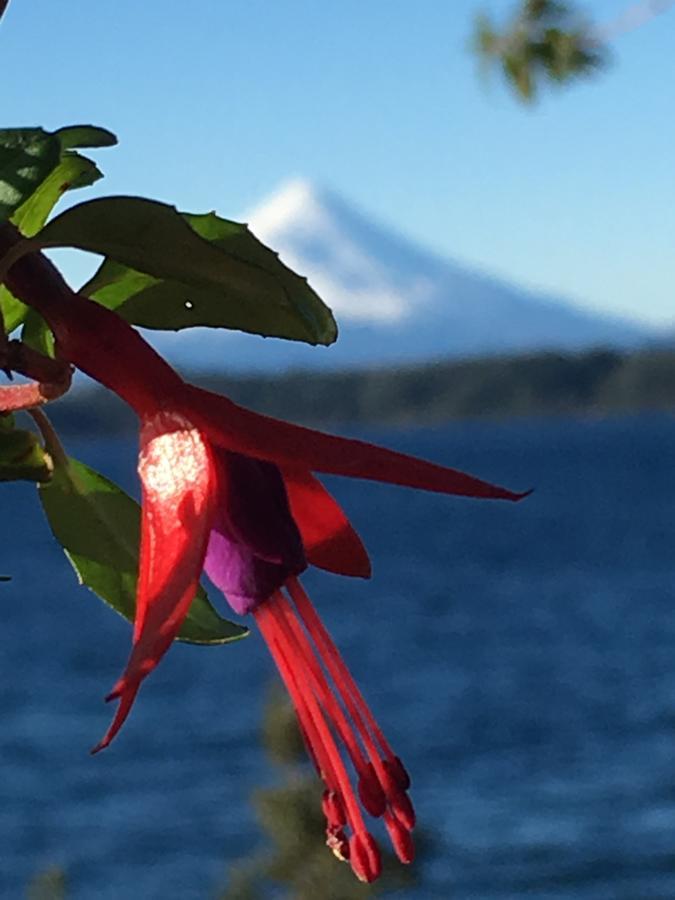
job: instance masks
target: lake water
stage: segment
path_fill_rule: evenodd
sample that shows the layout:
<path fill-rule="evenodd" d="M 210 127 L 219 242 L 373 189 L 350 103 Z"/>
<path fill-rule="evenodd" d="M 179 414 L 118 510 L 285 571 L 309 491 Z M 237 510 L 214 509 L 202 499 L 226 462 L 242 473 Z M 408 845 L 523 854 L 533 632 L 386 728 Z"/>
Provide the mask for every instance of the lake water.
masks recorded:
<path fill-rule="evenodd" d="M 663 415 L 628 419 L 468 424 L 372 437 L 518 488 L 536 487 L 536 493 L 519 505 L 445 498 L 360 482 L 331 481 L 371 550 L 375 575 L 369 584 L 316 573 L 305 582 L 390 739 L 411 770 L 420 823 L 433 840 L 419 866 L 419 887 L 403 892 L 404 898 L 624 900 L 675 898 L 675 419 Z M 126 726 L 111 748 L 93 759 L 87 752 L 107 727 L 111 710 L 101 702 L 127 659 L 129 627 L 80 586 L 43 523 L 31 485 L 2 485 L 0 573 L 14 576 L 0 588 L 3 624 L 0 645 L 0 897 L 22 898 L 29 878 L 52 864 L 65 868 L 74 900 L 205 900 L 226 883 L 228 866 L 262 842 L 248 799 L 252 788 L 273 780 L 258 734 L 263 700 L 274 669 L 258 636 L 224 649 L 176 645 L 148 681 Z M 127 485 L 133 484 L 134 447 L 131 441 L 68 440 L 70 452 Z"/>

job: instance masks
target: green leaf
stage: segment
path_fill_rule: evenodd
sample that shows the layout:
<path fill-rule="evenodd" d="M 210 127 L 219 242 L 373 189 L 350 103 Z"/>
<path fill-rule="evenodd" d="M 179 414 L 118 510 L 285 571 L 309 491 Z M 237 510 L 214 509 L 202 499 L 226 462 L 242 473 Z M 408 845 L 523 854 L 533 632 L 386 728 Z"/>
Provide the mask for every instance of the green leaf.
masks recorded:
<path fill-rule="evenodd" d="M 23 204 L 16 210 L 11 220 L 25 236 L 32 237 L 42 228 L 54 206 L 67 190 L 89 186 L 104 176 L 93 161 L 74 152 L 65 151 L 58 164 Z"/>
<path fill-rule="evenodd" d="M 0 222 L 7 220 L 14 212 L 33 192 L 59 162 L 61 151 L 60 142 L 55 136 L 39 128 L 29 129 L 0 129 Z"/>
<path fill-rule="evenodd" d="M 51 482 L 39 489 L 40 499 L 53 532 L 76 571 L 80 581 L 131 622 L 134 618 L 140 532 L 140 509 L 137 503 L 113 483 L 97 472 L 75 459 L 58 460 L 55 453 L 55 468 Z M 200 587 L 177 639 L 187 642 L 202 644 L 223 644 L 245 636 L 248 630 L 219 616 Z"/>
<path fill-rule="evenodd" d="M 55 358 L 54 345 L 54 335 L 41 315 L 33 309 L 29 309 L 24 321 L 21 337 L 22 342 L 34 350 L 48 357 Z"/>
<path fill-rule="evenodd" d="M 96 148 L 114 146 L 119 142 L 115 134 L 104 128 L 88 125 L 65 126 L 54 132 L 64 150 L 79 148 Z"/>
<path fill-rule="evenodd" d="M 42 228 L 54 206 L 66 190 L 89 186 L 102 178 L 102 174 L 93 161 L 75 152 L 73 148 L 86 147 L 105 147 L 118 143 L 115 135 L 105 129 L 93 126 L 85 125 L 64 127 L 54 132 L 52 136 L 58 143 L 60 150 L 58 163 L 14 213 L 11 220 L 25 236 L 31 237 Z"/>
<path fill-rule="evenodd" d="M 0 309 L 6 333 L 9 334 L 24 321 L 30 308 L 16 298 L 4 285 L 0 285 Z"/>
<path fill-rule="evenodd" d="M 113 134 L 105 129 L 89 126 L 71 126 L 57 130 L 51 135 L 38 129 L 34 130 L 47 136 L 52 143 L 56 139 L 60 157 L 54 167 L 39 180 L 11 216 L 11 221 L 25 237 L 32 237 L 42 228 L 52 210 L 60 198 L 67 190 L 88 187 L 103 177 L 93 161 L 71 150 L 75 147 L 102 147 L 114 145 L 118 141 Z M 12 295 L 5 286 L 0 286 L 0 310 L 3 316 L 6 331 L 10 333 L 24 321 L 28 314 L 28 307 Z M 2 187 L 0 172 L 0 208 L 1 212 Z M 0 161 L 2 158 L 2 144 L 0 143 Z M 0 131 L 0 142 L 4 133 Z"/>
<path fill-rule="evenodd" d="M 42 446 L 35 434 L 29 431 L 12 429 L 7 431 L 4 425 L 0 432 L 0 481 L 11 481 L 22 480 L 36 482 L 48 482 L 51 478 L 53 466 L 51 458 Z"/>
<path fill-rule="evenodd" d="M 229 328 L 314 343 L 330 344 L 336 339 L 337 331 L 333 315 L 305 280 L 290 270 L 279 260 L 278 255 L 260 243 L 244 225 L 218 218 L 214 213 L 203 215 L 180 214 L 172 206 L 136 197 L 107 197 L 78 204 L 49 222 L 36 238 L 43 247 L 71 246 L 109 257 L 82 291 L 132 322 L 149 328 L 176 329 L 200 325 Z"/>

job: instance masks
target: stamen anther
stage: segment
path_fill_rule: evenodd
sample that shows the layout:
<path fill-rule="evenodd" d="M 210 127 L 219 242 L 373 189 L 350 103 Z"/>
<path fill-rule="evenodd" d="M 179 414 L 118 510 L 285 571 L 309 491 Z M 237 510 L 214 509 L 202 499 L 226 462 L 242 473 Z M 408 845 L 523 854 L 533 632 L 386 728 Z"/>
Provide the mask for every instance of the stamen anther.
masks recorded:
<path fill-rule="evenodd" d="M 411 785 L 411 780 L 409 774 L 406 769 L 401 760 L 398 756 L 394 756 L 383 761 L 384 766 L 395 780 L 402 791 L 408 791 Z"/>
<path fill-rule="evenodd" d="M 368 812 L 372 816 L 376 818 L 382 816 L 386 808 L 387 802 L 384 792 L 375 772 L 372 763 L 368 763 L 361 775 L 358 782 L 358 789 L 359 797 L 363 806 Z"/>
<path fill-rule="evenodd" d="M 406 793 L 400 791 L 393 795 L 388 795 L 389 806 L 396 818 L 403 824 L 406 829 L 410 831 L 414 828 L 416 820 L 415 812 L 409 797 Z"/>
<path fill-rule="evenodd" d="M 412 837 L 409 830 L 401 823 L 397 817 L 388 811 L 384 818 L 385 825 L 393 847 L 398 858 L 402 863 L 407 864 L 411 863 L 414 858 L 414 845 Z"/>
<path fill-rule="evenodd" d="M 349 841 L 350 855 L 350 861 L 352 869 L 359 880 L 366 883 L 374 881 L 381 874 L 382 866 L 379 849 L 373 837 L 367 832 L 360 832 L 352 836 Z"/>
<path fill-rule="evenodd" d="M 345 810 L 340 796 L 336 791 L 327 789 L 323 791 L 322 802 L 322 810 L 327 822 L 329 829 L 340 828 L 347 824 L 347 820 Z"/>

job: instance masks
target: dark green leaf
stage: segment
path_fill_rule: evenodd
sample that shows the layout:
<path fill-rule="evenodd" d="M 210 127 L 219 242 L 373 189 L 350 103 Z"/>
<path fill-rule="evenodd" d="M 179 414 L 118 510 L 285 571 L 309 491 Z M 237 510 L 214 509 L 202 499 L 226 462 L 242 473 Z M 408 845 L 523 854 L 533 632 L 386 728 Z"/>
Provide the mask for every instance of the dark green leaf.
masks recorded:
<path fill-rule="evenodd" d="M 73 126 L 60 129 L 51 136 L 58 140 L 60 158 L 57 163 L 41 180 L 12 214 L 11 220 L 26 238 L 35 235 L 43 226 L 52 210 L 62 195 L 68 190 L 89 186 L 101 178 L 102 174 L 94 162 L 70 149 L 74 147 L 89 146 L 93 147 L 106 146 L 116 143 L 116 137 L 106 130 L 89 126 Z M 6 330 L 9 334 L 27 318 L 28 307 L 12 295 L 5 286 L 0 286 L 0 310 L 3 315 Z M 0 183 L 0 201 L 3 187 Z M 0 144 L 0 160 L 2 152 Z"/>
<path fill-rule="evenodd" d="M 51 483 L 40 488 L 40 498 L 53 532 L 75 569 L 81 581 L 128 620 L 134 620 L 140 532 L 140 510 L 137 504 L 115 484 L 81 462 L 70 458 L 64 462 L 57 460 Z M 248 630 L 221 618 L 209 602 L 201 586 L 177 639 L 192 643 L 207 644 L 221 644 L 246 636 Z"/>
<path fill-rule="evenodd" d="M 3 427 L 0 431 L 0 481 L 11 481 L 22 480 L 36 482 L 48 482 L 52 473 L 52 462 L 50 457 L 45 451 L 34 433 L 22 430 L 7 430 Z"/>
<path fill-rule="evenodd" d="M 61 145 L 55 136 L 39 128 L 30 129 L 0 129 L 0 222 L 9 219 L 14 212 L 33 192 L 59 162 L 61 151 Z"/>
<path fill-rule="evenodd" d="M 100 127 L 88 125 L 65 126 L 54 132 L 64 150 L 79 148 L 94 148 L 114 146 L 118 143 L 117 137 L 112 132 Z"/>
<path fill-rule="evenodd" d="M 83 292 L 124 316 L 127 320 L 146 327 L 176 329 L 199 325 L 230 328 L 315 343 L 330 344 L 338 334 L 332 314 L 305 280 L 286 267 L 274 252 L 262 245 L 245 226 L 211 215 L 181 215 L 171 206 L 135 197 L 110 197 L 85 202 L 66 211 L 47 224 L 37 237 L 42 246 L 70 246 L 109 256 Z"/>

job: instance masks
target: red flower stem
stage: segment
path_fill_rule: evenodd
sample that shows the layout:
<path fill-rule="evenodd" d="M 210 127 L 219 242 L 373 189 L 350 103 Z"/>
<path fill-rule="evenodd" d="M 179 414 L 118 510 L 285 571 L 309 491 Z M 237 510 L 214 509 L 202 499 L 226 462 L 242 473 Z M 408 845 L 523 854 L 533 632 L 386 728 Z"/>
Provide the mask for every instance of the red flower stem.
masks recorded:
<path fill-rule="evenodd" d="M 63 395 L 70 388 L 72 377 L 72 367 L 67 363 L 47 357 L 16 340 L 8 341 L 0 327 L 0 368 L 8 374 L 14 371 L 33 379 L 30 383 L 26 383 L 0 387 L 0 411 L 5 412 L 16 411 L 42 405 Z"/>
<path fill-rule="evenodd" d="M 45 404 L 57 398 L 66 392 L 68 386 L 64 384 L 54 384 L 34 381 L 27 383 L 0 387 L 0 412 L 5 413 L 31 409 Z"/>
<path fill-rule="evenodd" d="M 58 359 L 53 359 L 32 349 L 27 345 L 18 340 L 7 341 L 3 344 L 0 331 L 0 368 L 12 370 L 37 381 L 54 383 L 65 382 L 69 384 L 72 373 L 72 367 L 67 363 Z"/>
<path fill-rule="evenodd" d="M 183 385 L 182 380 L 163 358 L 127 323 L 115 313 L 71 290 L 56 267 L 41 252 L 33 252 L 20 258 L 8 271 L 5 282 L 10 291 L 19 299 L 39 312 L 47 322 L 55 336 L 60 357 L 69 362 L 121 396 L 140 415 L 148 415 L 163 407 L 167 399 Z M 0 261 L 23 239 L 17 229 L 8 222 L 0 225 Z"/>

